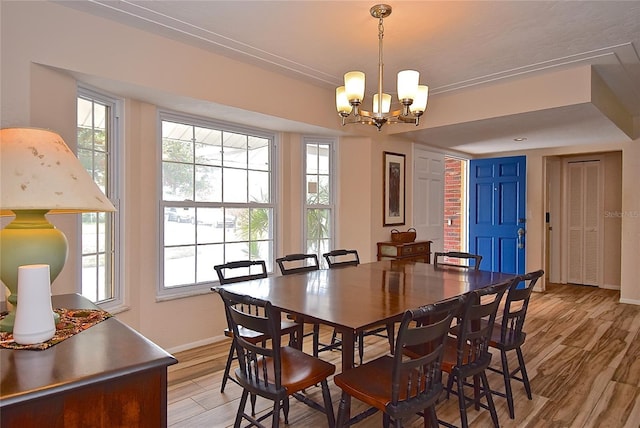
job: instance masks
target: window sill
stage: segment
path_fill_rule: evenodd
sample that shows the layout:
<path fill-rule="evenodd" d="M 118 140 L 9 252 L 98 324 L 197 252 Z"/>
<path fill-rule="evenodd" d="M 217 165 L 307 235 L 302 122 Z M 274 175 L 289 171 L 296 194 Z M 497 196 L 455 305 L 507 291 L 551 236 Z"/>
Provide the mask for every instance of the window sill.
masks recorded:
<path fill-rule="evenodd" d="M 212 294 L 211 287 L 215 285 L 215 283 L 212 283 L 204 288 L 200 287 L 196 288 L 192 287 L 187 289 L 175 290 L 167 290 L 163 291 L 163 294 L 156 295 L 156 302 L 161 302 L 174 300 L 192 297 L 208 294 Z"/>

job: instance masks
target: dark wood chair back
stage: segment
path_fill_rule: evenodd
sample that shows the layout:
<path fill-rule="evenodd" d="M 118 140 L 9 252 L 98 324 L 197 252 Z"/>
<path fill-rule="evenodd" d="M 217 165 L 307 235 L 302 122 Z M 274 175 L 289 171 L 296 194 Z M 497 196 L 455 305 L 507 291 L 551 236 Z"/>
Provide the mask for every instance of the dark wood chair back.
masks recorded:
<path fill-rule="evenodd" d="M 287 275 L 319 270 L 319 264 L 317 254 L 304 254 L 298 253 L 296 254 L 290 254 L 280 258 L 277 258 L 276 261 L 281 271 L 282 275 Z"/>
<path fill-rule="evenodd" d="M 417 413 L 424 412 L 425 426 L 438 426 L 435 408 L 443 390 L 441 365 L 445 340 L 448 334 L 454 315 L 458 313 L 463 303 L 462 296 L 405 312 L 400 324 L 393 354 L 374 359 L 335 376 L 333 381 L 343 390 L 338 417 L 338 426 L 346 425 L 346 400 L 351 396 L 371 406 L 352 419 L 358 421 L 372 414 L 375 409 L 384 412 L 383 426 L 390 426 L 392 419 L 395 426 L 402 426 L 403 421 L 413 417 Z M 404 350 L 408 347 L 419 348 L 425 351 L 411 358 L 404 357 Z M 426 319 L 430 321 L 419 325 L 414 321 Z"/>
<path fill-rule="evenodd" d="M 360 263 L 358 254 L 357 250 L 341 249 L 337 249 L 323 254 L 323 256 L 327 263 L 329 268 L 341 267 L 348 266 L 356 266 Z"/>
<path fill-rule="evenodd" d="M 544 273 L 542 269 L 518 277 L 512 283 L 507 293 L 503 310 L 501 322 L 494 325 L 492 336 L 489 345 L 500 350 L 501 368 L 490 366 L 489 370 L 502 374 L 504 381 L 505 391 L 491 391 L 495 394 L 507 398 L 510 419 L 515 419 L 515 406 L 511 382 L 512 378 L 523 383 L 528 399 L 532 400 L 532 392 L 521 347 L 525 343 L 526 334 L 523 330 L 530 297 L 537 282 Z M 509 367 L 508 351 L 515 351 L 517 358 L 517 368 Z"/>
<path fill-rule="evenodd" d="M 393 366 L 391 400 L 384 411 L 396 420 L 409 417 L 435 404 L 443 391 L 441 366 L 445 340 L 448 334 L 453 317 L 459 312 L 463 302 L 463 297 L 458 297 L 414 310 L 408 311 L 404 316 L 399 328 L 396 341 Z M 403 349 L 418 346 L 428 351 L 414 358 L 405 358 Z M 415 320 L 423 320 L 422 324 L 416 325 Z M 424 319 L 429 319 L 429 323 L 424 323 Z"/>
<path fill-rule="evenodd" d="M 513 282 L 509 289 L 505 300 L 500 327 L 500 344 L 504 347 L 511 349 L 521 345 L 524 341 L 523 328 L 531 294 L 538 280 L 544 273 L 543 269 L 537 271 L 528 273 L 519 277 L 519 280 Z"/>
<path fill-rule="evenodd" d="M 464 252 L 434 252 L 434 267 L 445 266 L 454 267 L 458 268 L 479 270 L 482 258 L 482 256 L 480 255 Z M 456 259 L 465 263 L 464 264 L 452 263 L 450 259 Z M 470 262 L 473 261 L 473 266 Z"/>
<path fill-rule="evenodd" d="M 264 261 L 247 261 L 238 261 L 216 266 L 214 267 L 218 275 L 221 285 L 230 284 L 242 281 L 263 278 L 267 278 L 266 266 Z M 224 392 L 228 380 L 238 383 L 236 379 L 230 375 L 232 361 L 237 358 L 235 353 L 236 343 L 236 336 L 233 331 L 232 322 L 229 311 L 225 304 L 225 312 L 228 326 L 223 333 L 232 340 L 223 374 L 220 392 Z M 280 335 L 289 335 L 289 345 L 294 345 L 301 348 L 302 344 L 302 325 L 294 321 L 284 320 L 280 323 Z M 269 338 L 261 332 L 253 330 L 240 326 L 239 329 L 241 336 L 253 343 L 261 342 Z M 246 303 L 241 304 L 240 311 L 258 315 L 260 312 L 260 307 Z M 244 269 L 244 272 L 248 272 L 256 266 L 258 267 L 258 272 L 248 273 L 250 274 L 227 277 L 225 271 L 237 269 L 237 270 Z M 222 287 L 216 286 L 211 289 L 219 293 Z M 256 404 L 252 401 L 252 405 Z"/>
<path fill-rule="evenodd" d="M 257 394 L 281 403 L 288 395 L 281 382 L 281 365 L 279 321 L 273 316 L 270 302 L 229 292 L 221 287 L 218 291 L 224 302 L 225 307 L 235 339 L 235 344 L 240 368 L 236 372 L 236 377 L 242 387 L 249 390 L 253 394 Z M 248 339 L 242 335 L 242 331 L 252 331 L 257 333 L 268 340 L 257 342 Z M 267 358 L 271 363 L 272 372 L 268 373 L 265 366 L 261 362 Z"/>
<path fill-rule="evenodd" d="M 465 374 L 463 378 L 476 374 L 478 370 L 483 370 L 490 363 L 491 355 L 488 350 L 489 344 L 499 305 L 504 294 L 513 282 L 508 282 L 477 290 L 469 294 L 455 330 L 457 338 L 457 359 L 456 364 L 457 370 Z"/>
<path fill-rule="evenodd" d="M 241 419 L 246 419 L 253 425 L 261 427 L 260 421 L 272 416 L 272 427 L 278 427 L 280 410 L 284 410 L 285 424 L 288 424 L 289 396 L 291 395 L 314 408 L 326 412 L 329 426 L 335 426 L 335 419 L 327 382 L 327 378 L 335 373 L 335 366 L 304 353 L 300 350 L 289 346 L 281 346 L 280 313 L 273 309 L 271 303 L 267 301 L 233 293 L 221 288 L 217 290 L 222 298 L 232 327 L 239 364 L 239 368 L 235 371 L 235 377 L 243 389 L 235 425 L 240 426 Z M 249 393 L 252 397 L 260 396 L 274 402 L 271 412 L 262 415 L 256 419 L 244 411 Z M 322 385 L 324 407 L 299 393 L 318 384 Z M 242 335 L 242 330 L 260 333 L 267 340 L 255 341 Z"/>
<path fill-rule="evenodd" d="M 256 279 L 267 278 L 267 271 L 265 261 L 261 260 L 241 260 L 214 266 L 216 272 L 221 285 L 230 284 L 238 282 Z M 238 272 L 244 273 L 239 276 Z"/>
<path fill-rule="evenodd" d="M 476 408 L 483 407 L 490 411 L 492 422 L 495 427 L 499 426 L 498 418 L 486 373 L 492 356 L 488 349 L 498 308 L 505 292 L 514 280 L 475 291 L 468 294 L 457 324 L 451 331 L 457 337 L 450 337 L 446 342 L 442 366 L 443 370 L 449 373 L 447 385 L 448 393 L 453 392 L 453 384 L 456 382 L 462 428 L 468 427 L 467 408 L 475 403 Z M 464 392 L 465 379 L 471 377 L 481 382 L 481 386 L 473 399 L 468 400 Z M 480 401 L 483 396 L 486 400 L 486 404 Z"/>

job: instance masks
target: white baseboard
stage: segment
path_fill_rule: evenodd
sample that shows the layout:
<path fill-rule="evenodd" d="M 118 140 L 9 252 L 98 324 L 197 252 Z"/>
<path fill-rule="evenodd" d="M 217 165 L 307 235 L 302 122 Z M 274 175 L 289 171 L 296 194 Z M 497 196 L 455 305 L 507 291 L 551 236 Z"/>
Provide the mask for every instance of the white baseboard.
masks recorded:
<path fill-rule="evenodd" d="M 636 305 L 640 306 L 640 300 L 632 299 L 627 299 L 621 298 L 619 301 L 620 303 Z"/>
<path fill-rule="evenodd" d="M 599 287 L 603 289 L 615 290 L 619 290 L 621 289 L 620 285 L 604 284 L 603 285 Z"/>
<path fill-rule="evenodd" d="M 172 348 L 167 349 L 165 350 L 171 354 L 188 350 L 202 346 L 208 345 L 228 339 L 225 335 L 219 335 L 213 337 L 190 343 L 177 346 Z"/>

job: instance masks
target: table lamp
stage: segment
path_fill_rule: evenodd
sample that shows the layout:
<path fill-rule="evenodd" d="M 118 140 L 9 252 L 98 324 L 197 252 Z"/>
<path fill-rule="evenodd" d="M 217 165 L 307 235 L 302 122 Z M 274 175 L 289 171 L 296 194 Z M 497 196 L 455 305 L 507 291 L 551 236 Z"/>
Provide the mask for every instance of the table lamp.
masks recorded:
<path fill-rule="evenodd" d="M 15 308 L 18 303 L 17 288 L 19 266 L 38 264 L 50 265 L 50 277 L 52 283 L 62 270 L 67 257 L 68 250 L 66 236 L 46 219 L 45 214 L 116 211 L 114 207 L 96 184 L 85 168 L 59 135 L 48 130 L 32 128 L 0 128 L 0 216 L 15 215 L 15 219 L 0 231 L 0 279 L 11 292 L 7 299 L 14 308 L 0 323 L 0 331 L 12 331 L 15 318 Z"/>

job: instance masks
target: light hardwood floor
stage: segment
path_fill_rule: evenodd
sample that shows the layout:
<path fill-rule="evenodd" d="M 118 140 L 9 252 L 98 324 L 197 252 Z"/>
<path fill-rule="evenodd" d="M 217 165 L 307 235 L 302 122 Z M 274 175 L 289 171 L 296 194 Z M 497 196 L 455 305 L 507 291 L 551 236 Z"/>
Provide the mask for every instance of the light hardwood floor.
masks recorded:
<path fill-rule="evenodd" d="M 527 337 L 523 349 L 533 392 L 533 400 L 528 400 L 523 387 L 518 381 L 513 383 L 516 419 L 509 418 L 505 399 L 495 396 L 500 425 L 506 427 L 587 427 L 640 428 L 640 307 L 618 303 L 619 292 L 582 286 L 549 284 L 545 293 L 533 293 L 525 326 Z M 178 353 L 179 364 L 169 367 L 169 401 L 168 412 L 169 426 L 173 428 L 220 427 L 232 426 L 242 390 L 234 383 L 228 382 L 224 395 L 219 390 L 229 344 L 225 342 Z M 293 427 L 327 426 L 325 416 L 292 399 L 289 423 Z M 452 396 L 437 407 L 438 419 L 459 425 L 457 399 Z M 369 337 L 366 342 L 365 362 L 389 351 L 386 339 Z M 468 413 L 471 427 L 487 427 L 492 424 L 487 410 L 476 411 L 471 408 Z M 383 419 L 379 413 L 354 426 L 363 427 L 380 427 Z M 489 381 L 492 389 L 505 390 L 500 375 L 489 372 Z M 340 352 L 325 352 L 320 357 L 340 366 Z M 330 381 L 335 411 L 340 397 L 340 390 Z M 271 403 L 258 400 L 258 412 L 266 412 Z M 362 403 L 352 400 L 352 415 L 363 409 Z M 422 419 L 416 418 L 407 426 L 422 427 Z M 495 351 L 492 365 L 499 366 L 499 354 Z M 321 402 L 320 389 L 310 393 Z M 310 343 L 305 343 L 305 350 L 309 351 Z M 330 335 L 327 328 L 322 334 Z"/>

